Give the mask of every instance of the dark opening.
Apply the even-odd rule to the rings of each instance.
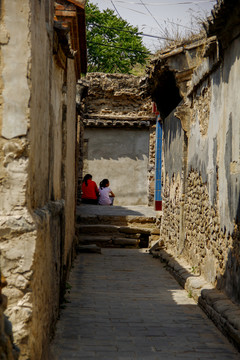
[[[149,234],[142,234],[141,233],[140,238],[139,248],[148,248],[149,246]]]
[[[159,75],[155,89],[153,95],[153,99],[156,103],[162,119],[165,118],[175,109],[182,99],[179,93],[179,90],[176,84],[174,73],[168,70],[162,71]]]

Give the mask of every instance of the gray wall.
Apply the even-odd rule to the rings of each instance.
[[[118,129],[90,128],[85,130],[84,138],[88,141],[87,149],[84,161],[84,174],[89,173],[93,175],[93,179],[98,184],[104,178],[110,179],[110,187],[116,196],[114,205],[147,205],[148,201],[147,182],[147,178],[149,147],[149,130]]]

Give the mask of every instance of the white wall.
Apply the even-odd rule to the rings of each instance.
[[[110,187],[116,196],[114,205],[147,205],[148,201],[147,195],[147,178],[149,147],[149,131],[140,129],[119,129],[89,128],[85,130],[84,138],[88,140],[88,151],[87,158],[84,159],[84,174],[89,173],[93,176],[93,180],[98,184],[104,178],[108,178],[110,182]]]

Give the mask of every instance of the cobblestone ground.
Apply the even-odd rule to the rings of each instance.
[[[180,359],[187,360],[240,359],[240,355],[222,334],[218,330],[195,303],[166,270],[159,260],[153,258],[143,250],[121,249],[102,249],[102,254],[80,254],[76,260],[69,282],[72,287],[67,299],[66,307],[62,312],[57,328],[56,336],[52,346],[52,352],[51,359],[80,359],[125,360],[129,359],[146,360],[161,360]]]

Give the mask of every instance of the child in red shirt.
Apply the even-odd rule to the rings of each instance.
[[[99,191],[98,188],[96,184],[92,179],[92,175],[88,174],[87,173],[84,177],[82,185],[82,203],[89,204],[97,204],[98,202]]]

